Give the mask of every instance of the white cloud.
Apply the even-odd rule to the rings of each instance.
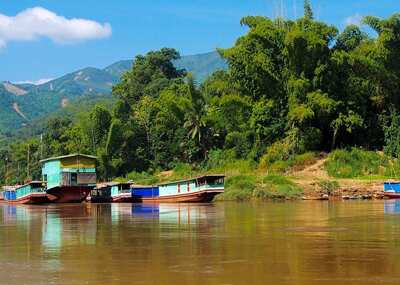
[[[47,78],[43,79],[36,80],[32,80],[20,81],[14,83],[16,84],[28,84],[39,85],[44,84],[48,82],[53,80],[53,78]]]
[[[356,14],[355,14],[346,18],[345,23],[347,25],[354,25],[361,26],[362,24],[362,22],[363,16],[362,16],[358,13]]]
[[[55,42],[64,44],[69,43],[74,43],[86,40],[106,38],[112,35],[112,29],[110,23],[100,23],[90,20],[73,18],[69,19],[58,15],[53,12],[41,7],[37,7],[24,10],[14,16],[8,16],[0,13],[0,48],[5,47],[8,42],[13,41],[31,41],[43,37],[48,38]]]

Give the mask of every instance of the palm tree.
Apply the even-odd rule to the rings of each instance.
[[[196,88],[196,84],[194,79],[192,75],[188,74],[187,78],[188,94],[188,99],[189,99],[188,103],[186,116],[184,126],[188,131],[191,138],[196,140],[200,147],[204,150],[204,145],[202,140],[203,138],[203,131],[206,125],[204,118],[206,106],[204,97],[202,93]]]

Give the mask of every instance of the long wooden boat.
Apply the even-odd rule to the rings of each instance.
[[[214,198],[217,195],[224,192],[224,175],[208,175],[190,179],[161,184],[156,186],[146,186],[134,185],[132,189],[132,196],[135,202],[151,202],[180,203],[211,202]]]
[[[22,186],[18,186],[13,188],[6,188],[4,192],[4,200],[9,203],[28,204],[38,204],[49,203],[48,197],[45,191],[44,183],[40,181],[34,181],[29,183]]]
[[[94,203],[121,202],[119,203],[126,202],[133,202],[133,198],[131,192],[131,184],[129,183],[107,182],[109,183],[101,183],[96,186],[96,188],[91,191],[90,194],[89,200]]]
[[[400,182],[385,182],[384,185],[384,196],[390,199],[400,199]]]

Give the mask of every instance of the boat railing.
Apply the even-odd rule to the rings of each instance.
[[[200,190],[209,189],[219,189],[224,188],[224,184],[222,183],[207,183],[209,184],[205,184],[200,186],[199,187]]]
[[[45,192],[44,188],[21,188],[16,190],[16,197],[18,198],[34,193],[43,193]]]

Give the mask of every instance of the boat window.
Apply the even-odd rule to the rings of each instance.
[[[71,175],[70,177],[71,181],[71,185],[77,185],[77,173],[72,173],[69,175]]]

